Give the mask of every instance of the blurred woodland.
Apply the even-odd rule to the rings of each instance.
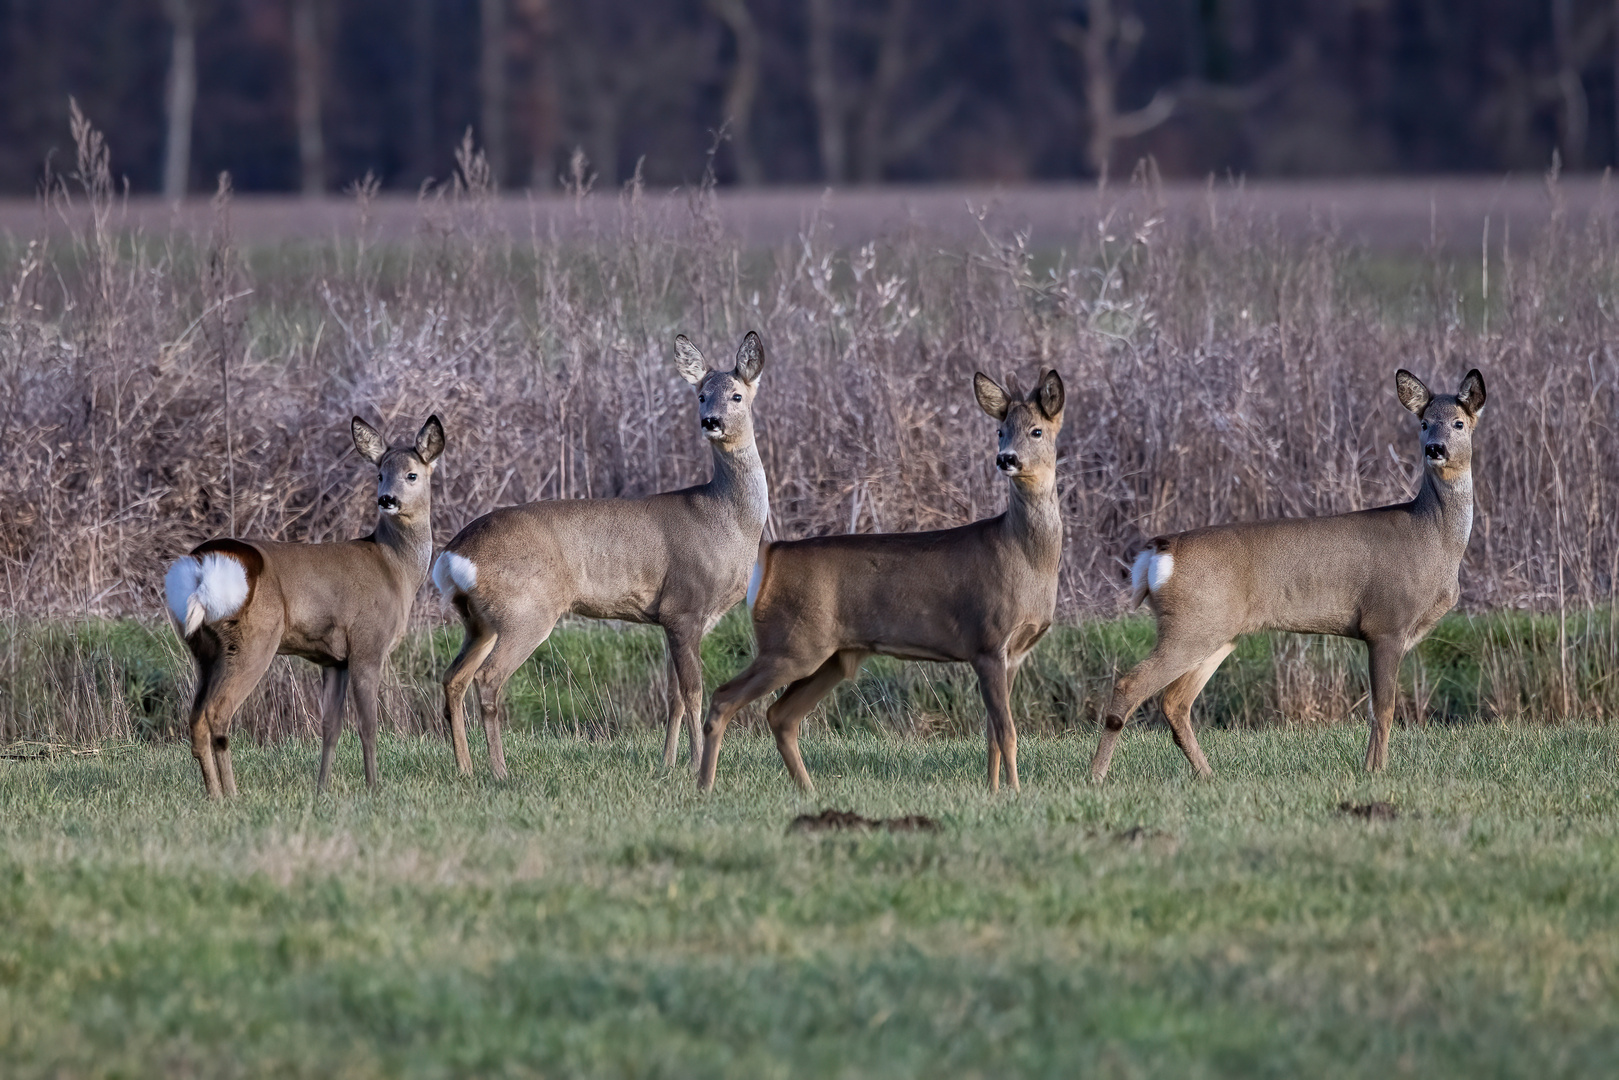
[[[1165,176],[1344,174],[1543,170],[1556,152],[1565,170],[1603,168],[1619,158],[1619,0],[0,0],[0,191],[25,195],[70,158],[69,97],[110,137],[114,171],[137,192],[213,191],[216,174],[229,170],[238,191],[340,190],[370,172],[386,187],[405,190],[451,173],[453,148],[470,127],[503,188],[552,187],[570,177],[616,186],[639,169],[650,185],[696,182],[712,160],[718,182],[737,185],[1067,179],[1120,171],[1150,153]]]

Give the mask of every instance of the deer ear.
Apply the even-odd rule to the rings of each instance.
[[[362,457],[374,464],[379,463],[389,447],[381,435],[372,427],[356,415],[351,422],[351,432],[355,447]]]
[[[1055,421],[1061,416],[1065,401],[1065,391],[1061,378],[1055,370],[1049,370],[1042,376],[1034,397],[1041,411],[1048,420]]]
[[[754,331],[750,330],[745,336],[738,350],[734,374],[750,386],[757,382],[765,363],[765,352],[761,337]]]
[[[424,463],[430,465],[437,459],[444,449],[445,438],[441,420],[434,414],[429,417],[418,433],[415,443],[415,452]]]
[[[1472,416],[1477,417],[1484,407],[1486,396],[1485,385],[1481,372],[1476,368],[1469,371],[1463,380],[1456,396],[1459,405]]]
[[[699,384],[708,369],[705,359],[695,345],[684,335],[678,335],[675,342],[676,366],[681,376],[689,383],[693,385]]]
[[[998,421],[1004,420],[1011,405],[1011,400],[1007,393],[993,380],[980,372],[974,374],[974,391],[978,403],[985,413]]]
[[[1398,369],[1396,375],[1396,384],[1397,394],[1402,405],[1409,411],[1420,416],[1434,396],[1421,380],[1405,369]]]

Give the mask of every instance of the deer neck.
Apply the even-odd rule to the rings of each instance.
[[[1425,468],[1421,487],[1412,505],[1413,515],[1433,522],[1446,545],[1459,551],[1464,550],[1469,540],[1473,516],[1474,498],[1474,486],[1470,468],[1461,470],[1449,477],[1442,476],[1437,469]]]
[[[1026,483],[1014,479],[1009,483],[1010,493],[1008,508],[1003,519],[1007,536],[1024,551],[1032,564],[1041,565],[1060,559],[1063,536],[1063,527],[1054,478],[1042,477]]]
[[[768,488],[762,462],[755,441],[750,437],[745,444],[728,447],[718,443],[712,444],[713,476],[705,488],[706,494],[724,503],[734,511],[738,522],[748,529],[762,530],[769,510]]]
[[[432,553],[431,512],[424,512],[405,522],[395,516],[379,514],[375,531],[372,538],[385,560],[398,570],[400,576],[411,589],[419,588],[427,575]]]

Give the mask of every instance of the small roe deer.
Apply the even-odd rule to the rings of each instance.
[[[694,768],[702,753],[698,725],[703,689],[699,648],[702,638],[743,595],[769,509],[766,479],[754,438],[751,409],[765,362],[765,350],[758,333],[747,333],[731,371],[712,370],[686,336],[676,337],[676,369],[697,391],[701,430],[712,448],[713,475],[707,484],[642,498],[544,501],[495,510],[464,527],[438,558],[432,578],[445,603],[458,611],[466,632],[463,645],[443,676],[446,719],[460,772],[472,772],[465,725],[465,694],[476,679],[492,772],[498,778],[507,776],[501,736],[503,689],[513,673],[549,635],[563,613],[660,625],[668,643],[668,714],[664,755],[666,768],[675,764],[681,720],[686,720]]]
[[[324,791],[342,725],[346,691],[352,678],[367,785],[376,786],[375,740],[382,666],[404,632],[414,598],[426,576],[431,554],[431,472],[445,444],[439,417],[429,417],[412,446],[390,448],[380,434],[358,417],[352,419],[352,437],[359,454],[379,467],[377,528],[370,536],[348,542],[305,544],[258,540],[218,539],[206,542],[172,564],[165,578],[167,607],[198,668],[196,696],[190,719],[192,746],[209,797],[237,794],[228,739],[232,717],[278,653],[304,657],[321,666],[322,753],[316,789]]]
[[[1417,377],[1402,369],[1395,376],[1400,403],[1420,418],[1425,466],[1421,487],[1411,502],[1327,517],[1220,525],[1153,539],[1137,557],[1131,573],[1135,604],[1148,599],[1157,619],[1157,641],[1150,655],[1116,682],[1092,765],[1093,780],[1105,779],[1119,733],[1134,710],[1160,690],[1173,737],[1198,775],[1212,774],[1189,721],[1192,704],[1241,634],[1269,630],[1354,637],[1367,643],[1371,692],[1370,732],[1365,769],[1385,768],[1401,659],[1459,598],[1459,567],[1468,542],[1473,513],[1471,440],[1485,403],[1485,381],[1476,369],[1469,371],[1456,394],[1435,396]]]
[[[948,530],[915,533],[829,536],[762,546],[750,596],[758,654],[750,667],[716,691],[706,720],[700,788],[712,789],[725,728],[738,709],[779,687],[787,688],[766,712],[786,767],[802,790],[814,790],[797,745],[800,721],[840,682],[855,675],[864,659],[875,653],[913,660],[972,663],[987,710],[988,784],[997,789],[1003,760],[1009,787],[1018,789],[1016,733],[1010,707],[1010,689],[1020,663],[1048,629],[1054,615],[1063,532],[1055,480],[1057,437],[1062,425],[1064,387],[1056,371],[1046,371],[1026,400],[980,373],[973,378],[977,402],[1000,423],[996,465],[1009,479],[1009,508],[999,516]]]

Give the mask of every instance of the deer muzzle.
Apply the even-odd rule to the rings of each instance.
[[[1449,456],[1448,451],[1444,445],[1439,443],[1429,443],[1424,446],[1424,453],[1428,460],[1438,463],[1443,463],[1447,461]]]
[[[701,427],[706,434],[715,435],[723,435],[723,421],[717,417],[704,417],[701,422]]]
[[[399,500],[396,496],[390,495],[382,495],[377,500],[379,508],[385,513],[392,515],[398,513],[401,505]]]
[[[1012,452],[999,453],[996,459],[996,466],[1002,472],[1010,474],[1016,473],[1020,467],[1020,462],[1017,454]]]

